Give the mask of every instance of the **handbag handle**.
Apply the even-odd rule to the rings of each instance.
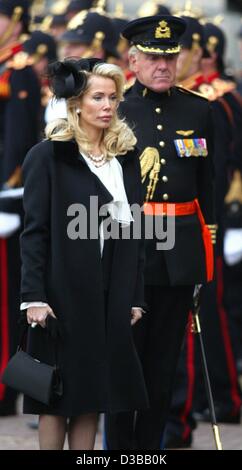
[[[54,361],[54,368],[58,370],[58,355],[57,340],[60,335],[59,332],[57,323],[55,324],[55,328],[53,328],[52,320],[49,319],[51,318],[56,322],[58,321],[52,317],[48,316],[46,320],[46,326],[45,328],[49,338],[51,339],[53,343]],[[20,325],[20,331],[19,342],[17,348],[17,352],[21,350],[24,351],[26,350],[26,346],[27,334],[30,326],[27,322],[27,320],[26,316],[22,316],[19,321]]]

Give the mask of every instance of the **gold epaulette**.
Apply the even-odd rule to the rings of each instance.
[[[32,64],[32,61],[30,57],[26,52],[20,51],[11,58],[7,63],[7,68],[15,70],[21,70],[25,68],[27,66]]]
[[[234,91],[236,88],[236,83],[230,80],[229,82],[227,79],[227,81],[220,78],[217,78],[212,81],[212,85],[216,91],[219,97],[221,97],[226,93]]]
[[[201,72],[199,71],[191,75],[186,78],[180,79],[178,77],[178,80],[176,84],[179,88],[179,86],[186,89],[191,90],[195,89],[197,86],[198,81],[201,77]]]
[[[199,92],[202,96],[206,98],[210,101],[214,101],[218,98],[218,94],[217,92],[211,84],[206,83],[202,83],[198,88]]]
[[[199,97],[203,99],[208,100],[207,97],[200,93],[189,89],[184,87],[181,85],[176,85],[176,88],[181,92],[187,94],[191,94],[195,96]]]

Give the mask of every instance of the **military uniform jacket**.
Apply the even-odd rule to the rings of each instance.
[[[13,187],[21,185],[21,175],[20,168],[27,152],[39,139],[40,99],[40,86],[36,75],[33,69],[29,66],[15,67],[14,62],[15,52],[21,50],[21,46],[16,46],[3,49],[0,52],[0,185],[7,183],[8,186]],[[12,62],[10,66],[10,58]]]
[[[152,147],[158,150],[161,164],[158,181],[153,196],[152,202],[162,202],[179,203],[192,201],[197,197],[206,225],[214,224],[213,195],[213,166],[212,161],[213,143],[211,110],[207,100],[190,92],[174,87],[166,93],[156,93],[149,90],[137,82],[127,91],[125,100],[120,107],[121,116],[125,116],[137,136],[140,153],[144,152],[147,147]],[[200,225],[197,214],[176,217],[175,228],[175,246],[169,250],[157,250],[157,240],[155,236],[151,239],[146,240],[146,264],[145,281],[147,285],[190,285],[206,282],[205,254]],[[204,149],[194,155],[189,155],[189,146],[194,149],[200,142]],[[183,145],[189,156],[179,156],[179,150]],[[146,196],[149,179],[148,174],[144,182],[144,191]]]

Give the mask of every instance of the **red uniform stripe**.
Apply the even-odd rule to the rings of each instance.
[[[189,313],[188,330],[186,334],[187,355],[186,359],[187,377],[187,396],[183,411],[180,415],[180,420],[184,427],[182,434],[182,439],[184,440],[188,437],[191,432],[191,428],[187,422],[187,418],[192,408],[193,403],[194,389],[195,378],[194,349],[194,334],[191,330],[192,322],[192,316],[191,312]]]
[[[237,414],[241,406],[241,399],[239,395],[238,387],[237,382],[237,373],[234,356],[231,343],[229,332],[229,328],[228,324],[227,317],[223,304],[223,293],[224,289],[223,280],[223,264],[222,260],[219,256],[216,261],[217,265],[217,299],[218,311],[221,328],[222,335],[223,337],[226,356],[226,359],[230,381],[230,385],[231,397],[234,405],[233,414]]]

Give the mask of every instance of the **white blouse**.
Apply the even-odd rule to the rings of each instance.
[[[112,201],[102,207],[106,208],[112,219],[117,221],[124,226],[129,225],[133,220],[124,185],[122,167],[118,161],[115,157],[108,161],[103,165],[97,168],[92,161],[86,155],[82,153],[82,155],[90,169],[100,180],[113,197],[113,201]]]

